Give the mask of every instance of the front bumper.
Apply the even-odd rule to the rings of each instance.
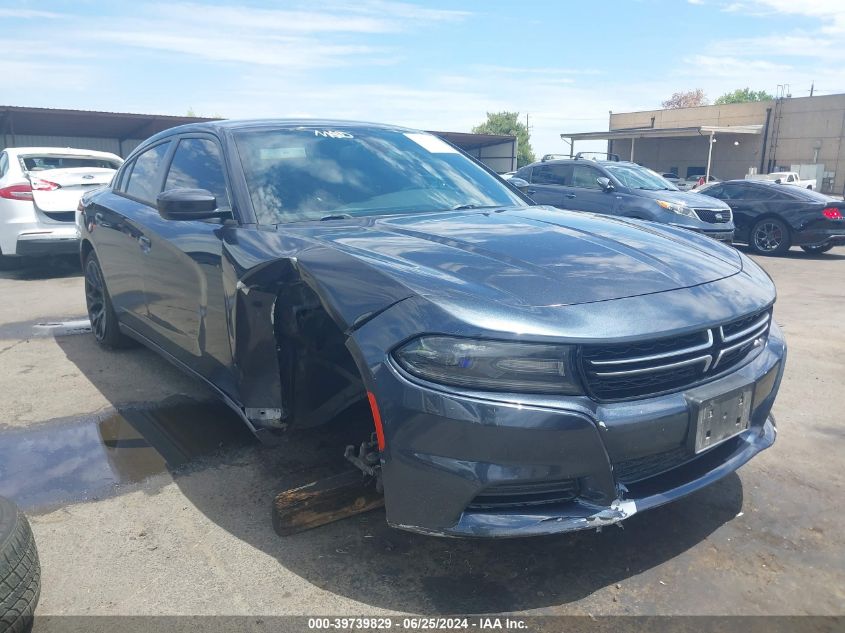
[[[684,450],[692,424],[689,395],[698,388],[641,400],[600,404],[584,397],[522,398],[519,402],[494,400],[494,394],[458,393],[443,387],[419,384],[388,361],[378,375],[378,399],[388,438],[382,462],[388,523],[395,527],[433,535],[464,537],[512,537],[557,533],[614,524],[636,513],[683,497],[731,473],[774,442],[777,433],[770,412],[783,373],[786,345],[778,328],[773,323],[767,343],[758,355],[734,372],[706,384],[707,393],[726,393],[740,386],[755,386],[749,429],[697,456],[690,453],[679,465],[623,486],[617,476],[621,464]],[[498,485],[577,480],[577,497],[562,502],[507,508],[478,508],[474,500]]]

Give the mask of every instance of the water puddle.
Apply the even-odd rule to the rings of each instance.
[[[71,502],[97,499],[118,494],[122,487],[144,481],[154,475],[183,467],[199,457],[213,454],[222,450],[252,444],[255,440],[242,421],[221,402],[198,402],[183,398],[171,398],[154,407],[129,407],[92,417],[55,420],[27,429],[9,429],[0,431],[0,495],[12,498],[26,510],[43,510]]]

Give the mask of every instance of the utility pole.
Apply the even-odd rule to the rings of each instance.
[[[809,96],[812,97],[814,93],[814,79],[811,83],[811,87]]]

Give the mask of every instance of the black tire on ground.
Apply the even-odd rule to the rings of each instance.
[[[101,346],[108,348],[122,348],[132,346],[134,342],[120,332],[117,316],[114,311],[106,285],[104,276],[96,255],[92,251],[86,256],[83,269],[87,312],[95,339]]]
[[[772,217],[768,217],[760,220],[751,228],[749,241],[749,245],[753,251],[759,254],[772,255],[783,255],[789,251],[791,244],[791,235],[789,227],[780,219]]]
[[[825,253],[829,251],[833,248],[833,244],[824,244],[826,245],[812,246],[800,246],[804,251],[810,254],[821,254]]]
[[[34,611],[40,595],[40,567],[34,537],[26,518],[11,501],[0,497],[0,633],[23,633],[31,629]]]

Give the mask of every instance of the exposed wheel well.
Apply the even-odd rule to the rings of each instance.
[[[295,427],[311,427],[324,424],[354,404],[366,399],[366,390],[358,367],[346,344],[347,336],[329,315],[312,289],[302,281],[284,285],[284,290],[278,295],[274,309],[274,328],[283,404],[288,424]]]

